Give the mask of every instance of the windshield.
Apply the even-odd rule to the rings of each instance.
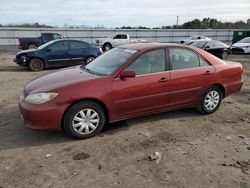
[[[207,41],[197,41],[195,42],[194,42],[190,45],[194,47],[201,48],[202,49],[207,43]]]
[[[239,41],[237,42],[239,43],[250,43],[250,37],[248,37],[243,39]]]
[[[108,36],[108,38],[112,38],[116,35],[114,34],[112,34]]]
[[[41,50],[42,49],[48,46],[53,43],[55,42],[53,41],[49,41],[51,42],[48,42],[38,47],[37,49]]]
[[[107,52],[100,56],[90,63],[83,68],[87,70],[88,71],[96,74],[105,75],[110,75],[118,68],[124,63],[133,55],[138,51],[136,50],[130,49],[116,48],[115,48]]]

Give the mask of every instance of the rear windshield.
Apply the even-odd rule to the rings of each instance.
[[[197,41],[195,42],[194,42],[190,45],[194,47],[201,48],[202,49],[207,43],[209,41]]]

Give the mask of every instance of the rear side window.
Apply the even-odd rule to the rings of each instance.
[[[190,50],[181,48],[171,48],[169,49],[170,53],[170,58],[172,65],[172,70],[186,69],[189,68],[199,67],[199,56],[195,53]]]
[[[207,66],[211,66],[210,65],[203,57],[199,56],[200,64],[201,67]]]
[[[70,48],[73,49],[81,49],[86,47],[86,46],[83,42],[77,41],[70,41]]]
[[[61,42],[57,42],[49,46],[48,48],[52,50],[51,51],[55,52],[56,51],[63,51],[68,50],[68,42],[66,41],[59,41]]]
[[[127,39],[127,35],[122,35],[122,39]]]

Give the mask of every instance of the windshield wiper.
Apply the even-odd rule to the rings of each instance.
[[[92,73],[90,74],[99,75],[97,73],[87,68],[86,69],[86,65],[82,65],[81,68],[87,72]]]

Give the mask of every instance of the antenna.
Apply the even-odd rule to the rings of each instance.
[[[179,17],[177,14],[177,22],[176,26],[177,24],[177,29],[178,29]]]

